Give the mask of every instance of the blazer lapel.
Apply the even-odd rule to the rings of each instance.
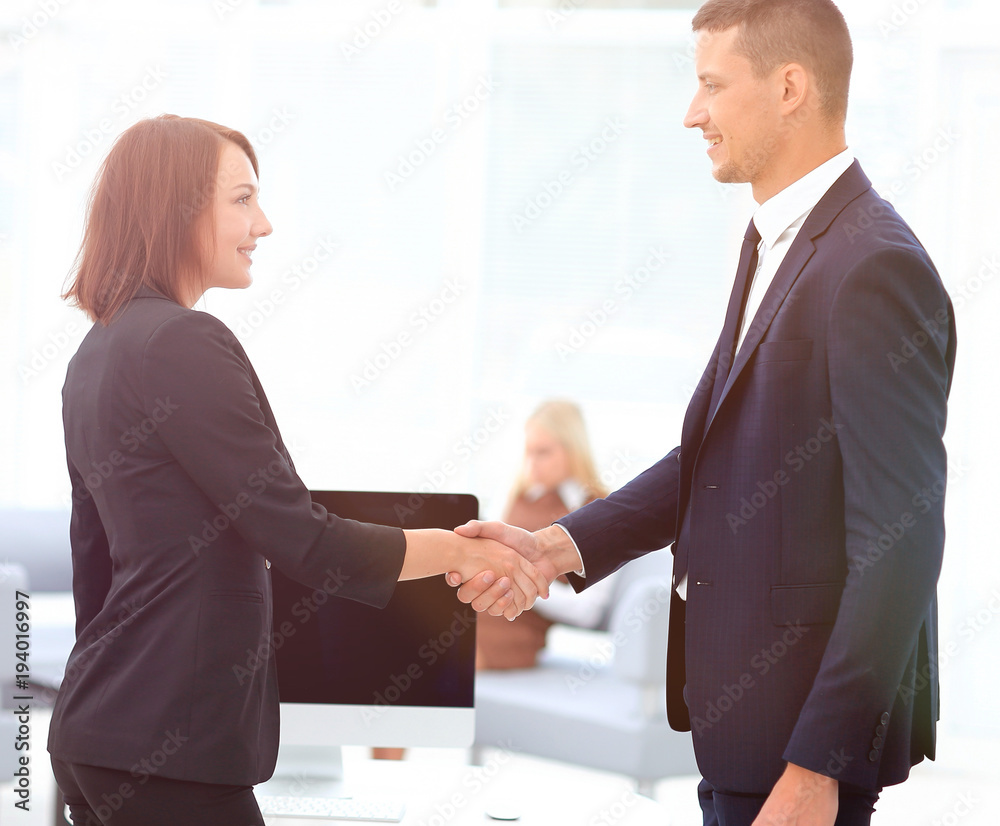
[[[748,328],[743,343],[736,355],[732,370],[725,385],[719,404],[721,405],[737,377],[745,366],[756,349],[777,313],[788,297],[789,291],[816,250],[811,238],[803,238],[800,230],[800,234],[796,239],[782,262],[764,296],[757,313]]]
[[[851,167],[833,184],[809,215],[777,271],[746,334],[743,343],[738,352],[716,409],[704,430],[706,434],[710,430],[715,417],[724,404],[731,389],[763,338],[775,317],[788,298],[790,290],[816,251],[815,240],[827,232],[835,218],[856,198],[871,187],[870,181],[860,168],[860,164],[855,160]]]

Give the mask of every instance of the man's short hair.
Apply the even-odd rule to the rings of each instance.
[[[831,0],[707,0],[692,20],[693,31],[707,31],[715,33],[739,27],[735,46],[749,61],[757,77],[762,77],[780,66],[792,62],[799,63],[813,74],[818,88],[821,111],[828,120],[841,123],[846,117],[853,51],[849,32],[842,13]]]

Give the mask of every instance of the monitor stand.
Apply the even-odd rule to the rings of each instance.
[[[344,786],[342,750],[337,746],[281,745],[274,774],[271,779],[255,788],[257,792],[264,795],[303,797],[322,797],[333,798],[350,797]]]

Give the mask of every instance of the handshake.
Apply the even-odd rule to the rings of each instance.
[[[513,620],[523,611],[529,609],[537,597],[547,598],[549,585],[560,574],[582,571],[582,561],[575,545],[566,532],[555,524],[533,533],[501,522],[483,522],[474,520],[455,529],[454,534],[460,537],[464,562],[446,575],[448,584],[458,587],[458,598],[478,611]]]

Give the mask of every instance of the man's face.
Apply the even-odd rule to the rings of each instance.
[[[770,173],[778,145],[781,124],[776,105],[776,84],[771,76],[760,79],[755,77],[748,59],[735,50],[734,44],[738,33],[737,26],[720,32],[699,31],[695,61],[699,84],[684,121],[685,127],[702,129],[704,136],[709,142],[708,154],[713,163],[712,174],[720,183],[757,183]]]

